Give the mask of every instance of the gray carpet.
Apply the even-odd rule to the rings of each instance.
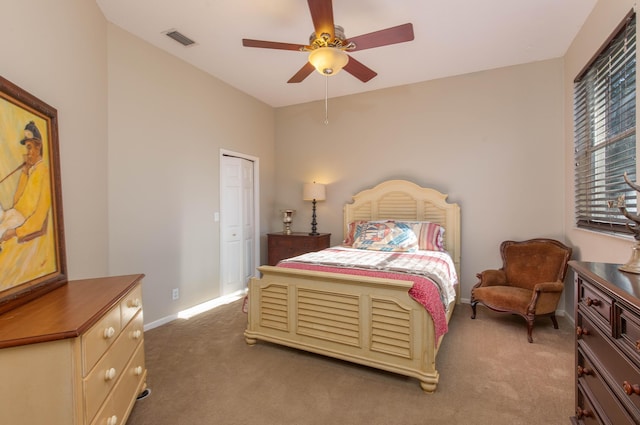
[[[479,306],[477,318],[470,320],[470,308],[468,304],[457,305],[437,359],[440,380],[437,392],[433,394],[422,393],[417,380],[263,342],[248,347],[242,337],[247,317],[241,310],[241,300],[187,320],[178,320],[145,333],[145,346],[150,396],[137,402],[126,425],[273,424],[324,425],[328,424],[407,425],[416,424],[567,425],[574,410],[574,331],[569,321],[559,316],[560,330],[554,330],[548,317],[541,319],[533,330],[534,344],[527,343],[525,321],[518,316],[498,315]]]

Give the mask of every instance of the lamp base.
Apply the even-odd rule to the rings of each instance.
[[[312,229],[309,235],[313,236],[320,235],[317,231],[316,211],[316,199],[313,199],[312,204]]]
[[[631,257],[627,263],[619,267],[619,270],[626,272],[637,274],[640,274],[640,242],[636,241],[632,248],[632,253]]]

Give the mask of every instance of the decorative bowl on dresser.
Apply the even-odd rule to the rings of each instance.
[[[317,235],[312,235],[302,232],[295,232],[288,234],[282,233],[271,233],[267,234],[268,248],[268,265],[274,266],[281,260],[310,252],[317,251],[330,247],[330,233],[321,233]]]
[[[142,300],[142,279],[144,275],[134,275],[69,281],[66,285],[0,315],[0,424],[15,425],[45,424],[50,425],[124,425],[139,394],[146,389]]]
[[[571,419],[572,424],[611,424],[615,425],[640,423],[640,275],[620,271],[618,264],[570,261],[569,265],[574,271],[575,294],[576,356],[575,386],[576,396],[576,406],[575,415]]]

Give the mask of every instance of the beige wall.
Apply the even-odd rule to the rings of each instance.
[[[214,221],[214,213],[219,211],[219,154],[220,148],[260,158],[261,210],[271,211],[273,194],[275,118],[273,109],[113,25],[108,25],[109,62],[109,270],[111,274],[146,273],[144,284],[145,324],[177,313],[181,310],[220,296],[219,223]],[[171,288],[180,288],[180,300],[171,301]],[[266,220],[260,227],[268,227]]]
[[[468,301],[471,286],[476,283],[475,274],[482,270],[501,266],[498,247],[501,240],[540,237],[564,238],[564,177],[562,60],[557,59],[455,77],[329,100],[329,125],[324,124],[324,101],[277,109],[277,207],[295,209],[294,230],[308,231],[310,227],[311,206],[301,200],[303,183],[315,180],[327,184],[327,201],[318,204],[319,232],[332,232],[332,244],[340,243],[342,236],[342,206],[351,200],[351,195],[387,179],[407,179],[449,194],[449,201],[460,203],[462,218],[461,296]],[[282,224],[275,221],[272,229],[279,230]],[[335,78],[353,78],[345,73]]]
[[[106,22],[95,2],[82,0],[60,0],[53,2],[45,0],[11,0],[2,2],[3,23],[0,27],[1,75],[55,108],[58,112],[63,204],[68,272],[70,278],[81,278],[107,274],[108,263],[107,148],[107,51]]]
[[[634,3],[628,0],[600,1],[564,58],[483,72],[329,100],[329,125],[324,125],[324,102],[316,102],[274,110],[108,24],[94,2],[79,0],[11,0],[3,3],[3,14],[10,17],[0,28],[3,57],[0,74],[59,110],[63,197],[69,274],[72,279],[111,274],[146,272],[145,291],[146,323],[171,315],[181,309],[218,295],[218,229],[211,216],[218,210],[218,156],[220,147],[261,158],[262,233],[281,229],[277,210],[285,207],[297,209],[294,230],[308,231],[311,206],[301,200],[302,183],[315,180],[328,184],[328,200],[318,205],[319,230],[333,233],[333,244],[342,239],[342,206],[354,193],[389,178],[403,178],[441,190],[462,208],[462,296],[467,299],[477,271],[499,265],[497,246],[502,239],[544,236],[567,240],[584,260],[623,262],[628,258],[630,241],[573,229],[572,127],[571,84],[574,77]],[[169,301],[172,287],[181,287],[180,303]]]
[[[82,0],[11,0],[3,2],[2,14],[7,17],[0,28],[3,56],[0,75],[58,109],[64,217],[69,275],[71,279],[144,272],[145,323],[172,316],[182,309],[219,296],[219,230],[213,214],[219,210],[219,153],[221,148],[260,158],[261,209],[273,210],[275,114],[273,109],[107,23],[95,2]],[[181,299],[171,302],[171,290],[180,287]]]
[[[618,263],[624,263],[630,258],[632,241],[632,237],[625,237],[606,235],[576,228],[573,212],[574,199],[573,154],[574,147],[573,132],[573,80],[612,33],[629,11],[635,7],[635,2],[627,0],[608,0],[598,2],[596,6],[569,48],[564,58],[564,74],[563,78],[565,82],[564,92],[565,106],[564,115],[566,124],[564,131],[564,142],[566,159],[565,166],[565,185],[566,189],[565,206],[565,223],[567,240],[575,249],[574,259],[588,261]],[[572,287],[568,286],[565,292],[565,311],[573,311],[573,303],[574,292]],[[574,274],[570,273],[570,279]]]
[[[566,210],[565,219],[568,240],[577,248],[576,258],[586,261],[597,261],[619,263],[625,263],[629,258],[630,254],[631,238],[625,238],[605,235],[583,230],[578,230],[575,226],[573,212],[574,197],[573,168],[573,128],[572,124],[573,108],[573,80],[612,33],[626,15],[634,6],[635,2],[627,0],[609,0],[598,2],[594,10],[575,39],[565,56],[564,74],[565,86],[564,96],[565,100],[565,109],[564,114],[566,123],[564,136],[565,142],[565,151],[567,158],[565,169],[565,181],[567,196],[565,200]]]

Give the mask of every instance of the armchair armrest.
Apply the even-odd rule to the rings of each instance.
[[[562,282],[556,281],[554,282],[547,282],[539,283],[534,286],[534,292],[562,292],[564,288],[564,286]]]
[[[498,270],[489,269],[491,270],[486,270],[476,275],[480,281],[474,287],[487,286],[493,286],[506,285],[507,281],[505,272],[502,269]]]

